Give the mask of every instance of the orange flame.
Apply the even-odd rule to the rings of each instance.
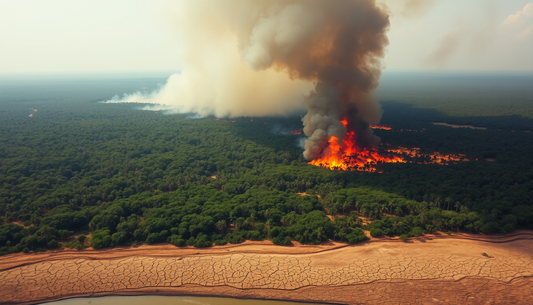
[[[373,126],[369,126],[373,129],[391,130],[392,130],[392,128],[388,126],[376,125],[371,125]]]
[[[237,121],[235,120],[228,120],[215,118],[213,119],[217,121],[228,122],[233,122],[233,123]]]
[[[453,154],[449,155],[436,152],[432,154],[424,154],[420,153],[420,148],[414,148],[410,149],[402,147],[395,149],[390,149],[380,152],[376,149],[363,148],[356,146],[356,134],[352,131],[348,131],[341,145],[337,137],[331,136],[328,142],[329,145],[324,149],[323,156],[308,163],[309,164],[334,170],[355,171],[364,171],[373,172],[377,171],[377,165],[384,163],[399,163],[436,164],[450,164],[469,160],[462,154]],[[340,121],[345,127],[349,124],[346,118]]]
[[[348,122],[347,118],[344,118],[344,119],[340,121],[346,128],[348,124]]]
[[[441,164],[445,165],[450,164],[469,161],[465,154],[444,154],[439,152],[429,153],[424,154],[420,152],[420,148],[411,148],[399,147],[396,149],[389,149],[386,151],[393,153],[402,155],[408,157],[412,159],[411,163],[424,164]]]
[[[325,150],[322,157],[311,161],[309,164],[336,170],[377,171],[375,165],[382,163],[403,163],[407,162],[403,158],[394,155],[390,156],[386,156],[379,153],[377,150],[357,147],[355,139],[355,133],[352,131],[348,131],[341,145],[338,138],[332,135],[328,141],[329,145]],[[345,127],[349,124],[346,118],[340,121]]]

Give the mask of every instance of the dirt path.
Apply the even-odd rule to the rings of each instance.
[[[533,232],[521,231],[510,235],[489,237],[463,234],[450,237],[419,239],[406,243],[395,240],[379,240],[351,246],[334,243],[317,246],[279,247],[266,242],[205,249],[180,249],[169,246],[152,246],[104,250],[62,251],[37,254],[17,254],[0,257],[0,304],[30,304],[79,296],[152,294],[173,294],[204,295],[276,299],[347,304],[479,304],[489,301],[493,304],[529,304],[533,296]]]

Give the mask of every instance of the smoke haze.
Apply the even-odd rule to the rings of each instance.
[[[399,16],[407,18],[416,18],[425,15],[435,4],[437,0],[382,0],[386,6],[390,8],[395,16]]]
[[[172,75],[160,90],[147,96],[138,93],[109,102],[132,102],[161,104],[181,112],[194,112],[224,116],[283,114],[304,106],[309,110],[303,119],[304,131],[306,137],[304,157],[314,159],[323,153],[331,136],[343,139],[347,131],[355,131],[357,144],[364,146],[375,146],[378,141],[368,126],[379,122],[381,115],[380,107],[372,94],[378,83],[384,49],[388,42],[386,35],[389,25],[388,15],[377,6],[374,0],[329,1],[311,0],[261,0],[257,1],[230,0],[226,1],[200,1],[180,3],[177,9],[176,27],[184,48],[177,58],[183,65],[181,74]],[[340,121],[345,118],[349,119],[346,128]]]
[[[182,113],[195,112],[204,115],[213,115],[220,117],[278,115],[303,108],[304,96],[313,88],[313,84],[307,80],[291,79],[287,73],[273,69],[252,70],[243,60],[239,51],[239,37],[237,37],[237,30],[226,21],[232,18],[229,11],[225,12],[222,8],[227,5],[234,10],[236,4],[230,1],[222,3],[215,1],[186,1],[175,4],[172,11],[177,38],[183,46],[175,59],[182,64],[181,73],[172,75],[161,89],[149,94],[136,93],[114,98],[107,102],[146,103],[156,105],[145,108],[153,110],[163,109]]]

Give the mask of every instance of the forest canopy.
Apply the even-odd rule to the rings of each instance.
[[[130,105],[97,103],[107,97],[108,91],[94,92],[83,86],[57,96],[42,89],[23,93],[5,88],[0,103],[0,196],[0,254],[43,250],[60,247],[81,248],[89,246],[96,248],[143,243],[170,243],[176,246],[205,247],[252,240],[270,239],[276,244],[287,245],[293,242],[316,244],[328,239],[352,243],[366,240],[365,230],[372,236],[415,236],[436,231],[461,231],[479,233],[507,233],[519,228],[533,229],[533,134],[521,131],[510,131],[504,119],[485,131],[432,125],[423,111],[431,111],[431,120],[446,120],[449,116],[434,110],[415,108],[400,102],[383,103],[384,113],[383,124],[391,126],[392,130],[376,130],[384,145],[418,147],[421,151],[465,154],[470,161],[447,165],[431,164],[381,164],[379,172],[338,172],[309,165],[301,156],[300,117],[274,118],[237,118],[229,120],[137,110]],[[523,117],[523,130],[533,130],[531,120]],[[154,80],[143,80],[155,86]],[[126,86],[137,86],[139,81]]]

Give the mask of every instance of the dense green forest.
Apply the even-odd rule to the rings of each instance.
[[[432,121],[447,121],[452,117],[435,109],[415,108],[405,102],[391,101],[383,103],[384,115],[382,122],[393,130],[375,130],[383,142],[393,146],[419,147],[422,152],[464,153],[471,161],[451,165],[428,164],[381,164],[381,173],[341,172],[310,166],[301,156],[302,151],[298,144],[302,136],[287,132],[301,128],[300,117],[270,118],[236,118],[235,122],[160,112],[141,111],[134,105],[98,103],[120,92],[132,92],[140,88],[152,89],[165,79],[79,80],[20,81],[0,82],[0,254],[65,247],[80,248],[166,242],[179,246],[189,245],[202,247],[253,240],[271,239],[276,244],[287,245],[295,241],[314,244],[329,239],[352,243],[366,240],[365,229],[373,236],[417,236],[435,231],[463,231],[477,233],[507,233],[519,228],[533,228],[533,134],[522,130],[533,130],[533,118],[519,117],[523,128],[511,131],[507,119],[476,117],[494,124],[486,131],[432,125]]]
[[[382,101],[393,101],[407,103],[416,108],[438,110],[432,113],[444,113],[450,121],[449,123],[465,124],[490,124],[483,127],[500,127],[512,129],[517,129],[512,120],[519,120],[521,124],[528,121],[523,118],[533,119],[533,73],[521,71],[493,73],[480,71],[476,72],[460,71],[444,73],[434,72],[411,73],[407,72],[385,72],[381,78],[377,92]]]

